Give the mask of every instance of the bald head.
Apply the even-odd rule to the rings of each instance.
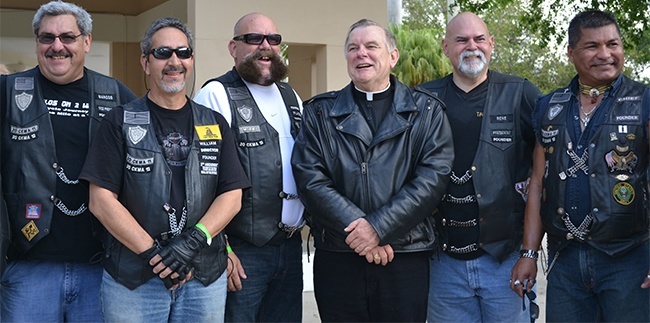
[[[481,18],[475,14],[470,12],[462,12],[451,19],[447,25],[445,37],[448,39],[455,36],[459,33],[467,30],[471,30],[478,34],[483,34],[487,38],[491,37],[490,36],[487,26]]]
[[[264,29],[268,29],[272,30],[272,33],[277,33],[277,28],[274,23],[272,19],[265,15],[260,13],[249,13],[240,18],[236,23],[234,27],[233,35],[235,36],[251,32],[249,30],[257,28],[257,26],[263,26]]]
[[[487,76],[488,67],[493,47],[493,38],[490,34],[484,21],[472,12],[464,12],[457,15],[448,22],[445,37],[442,42],[443,51],[450,60],[454,69],[454,75],[455,81],[461,81],[465,80],[472,84],[483,81]]]

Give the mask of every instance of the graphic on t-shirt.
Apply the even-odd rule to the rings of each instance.
[[[44,100],[50,114],[51,115],[64,117],[83,118],[87,117],[89,112],[89,107],[90,107],[88,102],[75,102],[64,100],[48,99]]]
[[[177,132],[170,132],[163,138],[162,142],[162,146],[165,157],[167,162],[169,166],[184,166],[190,151],[189,141],[187,137]]]

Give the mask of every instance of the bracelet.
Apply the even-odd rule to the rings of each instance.
[[[212,238],[209,232],[205,226],[201,223],[197,223],[195,226],[206,235],[207,240],[211,240]]]
[[[526,249],[522,249],[520,252],[520,258],[528,258],[536,260],[538,259],[538,253],[536,250]]]
[[[227,253],[231,253],[233,251],[230,245],[227,245],[226,247]]]

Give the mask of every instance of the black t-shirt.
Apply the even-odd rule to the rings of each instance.
[[[180,218],[185,194],[185,164],[194,133],[192,111],[188,103],[181,110],[171,111],[158,106],[147,98],[147,103],[151,113],[151,119],[158,140],[169,167],[174,171],[172,182],[172,199],[171,204],[177,209],[176,213]],[[111,191],[119,195],[122,187],[124,167],[126,152],[126,143],[122,131],[124,111],[122,107],[117,107],[108,112],[104,118],[87,156],[80,178],[84,180]],[[219,164],[217,191],[215,197],[225,192],[235,189],[246,188],[250,186],[238,158],[233,135],[225,118],[216,112],[211,112],[216,114],[222,137],[222,143]]]
[[[91,99],[89,92],[87,72],[81,79],[64,85],[60,85],[52,82],[39,73],[35,81],[39,84],[44,100],[49,112],[55,141],[57,162],[68,180],[73,181],[77,180],[81,171],[88,150],[89,140],[90,105]],[[50,228],[50,233],[25,254],[18,254],[16,250],[11,250],[9,255],[11,259],[32,259],[82,262],[99,261],[102,250],[101,242],[93,236],[93,227],[101,225],[88,210],[76,216],[69,216],[61,212],[59,208],[55,207]],[[78,210],[82,205],[87,208],[88,204],[88,187],[80,183],[76,184],[67,184],[57,177],[55,194],[70,211]],[[119,83],[121,103],[126,103],[136,98],[134,94],[127,88],[123,84]],[[0,115],[5,116],[7,107],[3,103],[0,107]]]
[[[448,83],[445,100],[446,112],[452,131],[455,156],[452,169],[456,176],[461,177],[469,170],[473,162],[478,145],[483,117],[483,111],[488,88],[488,80],[466,93],[452,82]],[[478,218],[478,204],[476,202],[465,204],[445,203],[445,218],[463,222]],[[448,229],[449,245],[459,248],[478,242],[479,234],[479,225],[471,227],[463,228],[453,228]],[[449,182],[447,192],[455,197],[461,198],[474,194],[474,187],[472,179],[460,186]],[[461,259],[474,259],[483,253],[483,249],[478,249],[478,251],[466,254],[449,253],[453,257]]]

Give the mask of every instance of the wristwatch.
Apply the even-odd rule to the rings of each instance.
[[[524,249],[520,250],[520,258],[528,258],[537,260],[539,255],[538,256],[538,252],[535,250],[527,249]]]

